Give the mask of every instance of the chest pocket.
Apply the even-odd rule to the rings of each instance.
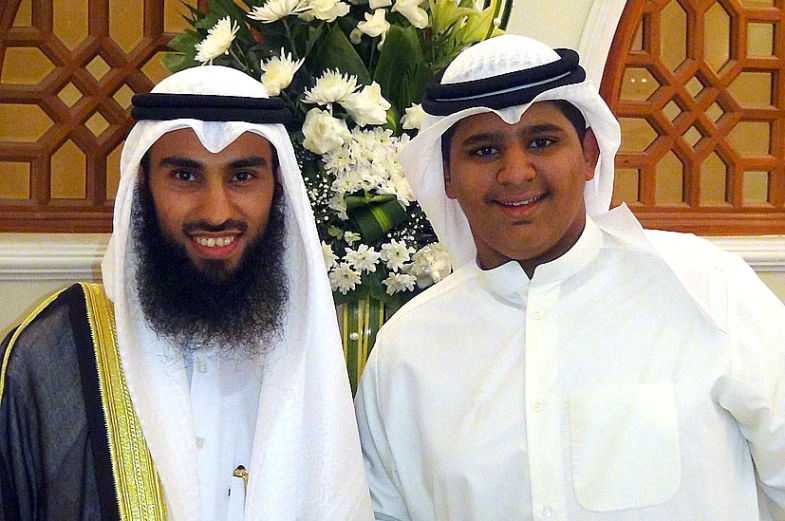
[[[574,485],[577,500],[581,506],[590,511],[603,512],[645,507],[663,503],[676,494],[680,486],[681,476],[677,413],[674,387],[672,383],[654,383],[642,385],[585,390],[570,394],[569,402],[571,455]]]

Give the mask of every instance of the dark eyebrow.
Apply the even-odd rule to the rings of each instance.
[[[481,132],[483,133],[474,134],[466,138],[461,144],[465,146],[469,146],[480,143],[485,143],[491,141],[503,139],[503,134],[495,132]]]
[[[239,169],[253,167],[265,167],[268,165],[268,161],[264,157],[258,156],[250,156],[245,158],[239,159],[230,163],[229,166],[230,169]]]
[[[158,162],[159,167],[177,167],[194,169],[199,170],[203,170],[203,165],[202,163],[189,158],[176,156],[169,156],[162,159]]]
[[[500,132],[481,132],[470,136],[463,141],[462,145],[467,146],[471,146],[475,144],[480,144],[504,139],[504,134]],[[523,132],[527,134],[537,134],[549,132],[562,132],[563,128],[557,125],[548,123],[525,126]]]

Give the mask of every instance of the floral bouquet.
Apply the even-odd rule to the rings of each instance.
[[[325,0],[243,0],[245,8],[230,0],[209,0],[209,14],[189,6],[191,28],[173,39],[163,64],[172,71],[207,63],[235,67],[262,81],[270,95],[282,97],[294,117],[289,129],[313,208],[336,304],[357,302],[369,296],[384,303],[389,314],[422,289],[442,279],[452,270],[446,251],[436,240],[432,229],[413,196],[395,155],[419,128],[423,113],[419,104],[428,80],[466,46],[501,33],[512,3],[493,0],[482,9],[469,0]]]

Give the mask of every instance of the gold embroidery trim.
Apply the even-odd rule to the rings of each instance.
[[[61,290],[51,296],[44,301],[32,312],[25,319],[16,330],[8,344],[0,368],[0,406],[2,403],[3,393],[7,369],[12,349],[16,341],[21,333],[50,303],[56,299],[63,290]]]
[[[82,283],[86,299],[89,320],[95,349],[101,397],[106,419],[110,452],[121,520],[166,520],[166,513],[164,494],[138,419],[133,408],[124,375],[122,371],[117,344],[114,308],[104,293],[101,285]]]

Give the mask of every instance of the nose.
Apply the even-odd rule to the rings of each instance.
[[[533,165],[530,156],[522,146],[511,146],[505,153],[497,175],[497,181],[501,184],[518,184],[532,181],[536,176],[536,170]]]
[[[205,219],[212,224],[217,226],[235,217],[231,196],[230,189],[222,183],[210,183],[204,190],[200,202],[201,210],[201,214],[200,218]]]

